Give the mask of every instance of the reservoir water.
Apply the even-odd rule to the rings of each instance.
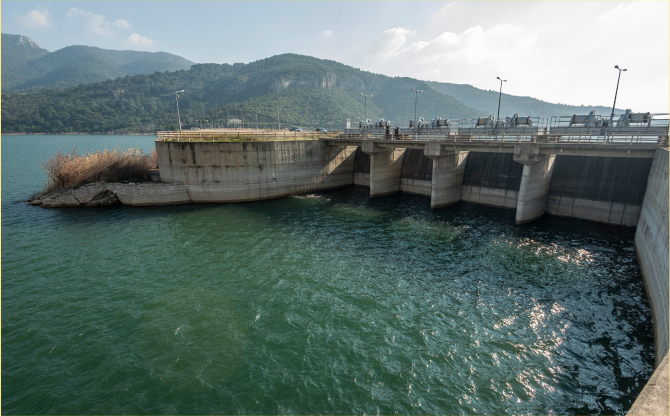
[[[428,198],[403,194],[370,200],[368,189],[356,187],[254,203],[169,206],[42,209],[22,202],[45,185],[45,176],[39,165],[58,150],[138,147],[150,150],[154,136],[3,136],[2,141],[2,414],[625,414],[651,374],[654,362],[653,326],[633,245],[634,229],[549,217],[523,227],[514,225],[514,211],[462,203],[450,208],[430,210]]]

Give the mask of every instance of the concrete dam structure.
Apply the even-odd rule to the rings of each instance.
[[[632,408],[630,414],[655,414],[668,406],[668,259],[668,150],[656,144],[544,143],[459,143],[435,141],[397,141],[334,139],[248,142],[196,141],[156,141],[161,182],[182,183],[191,202],[233,202],[256,201],[356,185],[369,187],[371,198],[402,192],[426,196],[432,208],[443,208],[461,201],[515,209],[517,224],[524,224],[535,220],[545,214],[582,219],[636,228],[635,246],[652,312],[655,330],[656,372]]]

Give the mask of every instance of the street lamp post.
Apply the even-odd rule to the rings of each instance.
[[[360,95],[365,97],[365,116],[364,120],[367,121],[367,99],[369,96],[362,93],[360,93]]]
[[[507,82],[507,80],[504,80],[499,77],[496,78],[499,80],[500,80],[500,84],[499,99],[498,109],[496,121],[496,125],[498,125],[499,121],[499,114],[500,110],[501,98],[502,84],[503,82]]]
[[[176,96],[176,101],[178,113],[178,118],[180,135],[180,139],[181,139],[182,133],[182,127],[180,119],[180,114],[178,102],[178,93],[184,92],[184,90],[180,90],[175,92]]]
[[[615,69],[619,70],[618,80],[617,81],[617,85],[615,93],[614,102],[612,110],[610,122],[610,126],[613,126],[614,116],[616,101],[621,73],[623,71],[627,71],[627,69],[622,69],[617,65],[615,65]]]
[[[417,108],[418,96],[418,92],[425,92],[422,90],[416,90],[416,89],[412,87],[411,90],[415,91],[416,94],[415,99],[415,113],[414,122],[415,126],[417,122]]]

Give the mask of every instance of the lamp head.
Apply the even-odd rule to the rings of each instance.
[[[176,91],[176,93],[180,93],[185,91],[183,90],[179,90],[181,91]]]

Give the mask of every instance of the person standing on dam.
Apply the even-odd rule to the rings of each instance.
[[[400,138],[400,130],[399,126],[396,126],[395,130],[394,128],[394,132],[395,140],[399,140]]]
[[[390,130],[389,126],[387,124],[385,131],[385,138],[386,140],[390,140],[391,139]]]

